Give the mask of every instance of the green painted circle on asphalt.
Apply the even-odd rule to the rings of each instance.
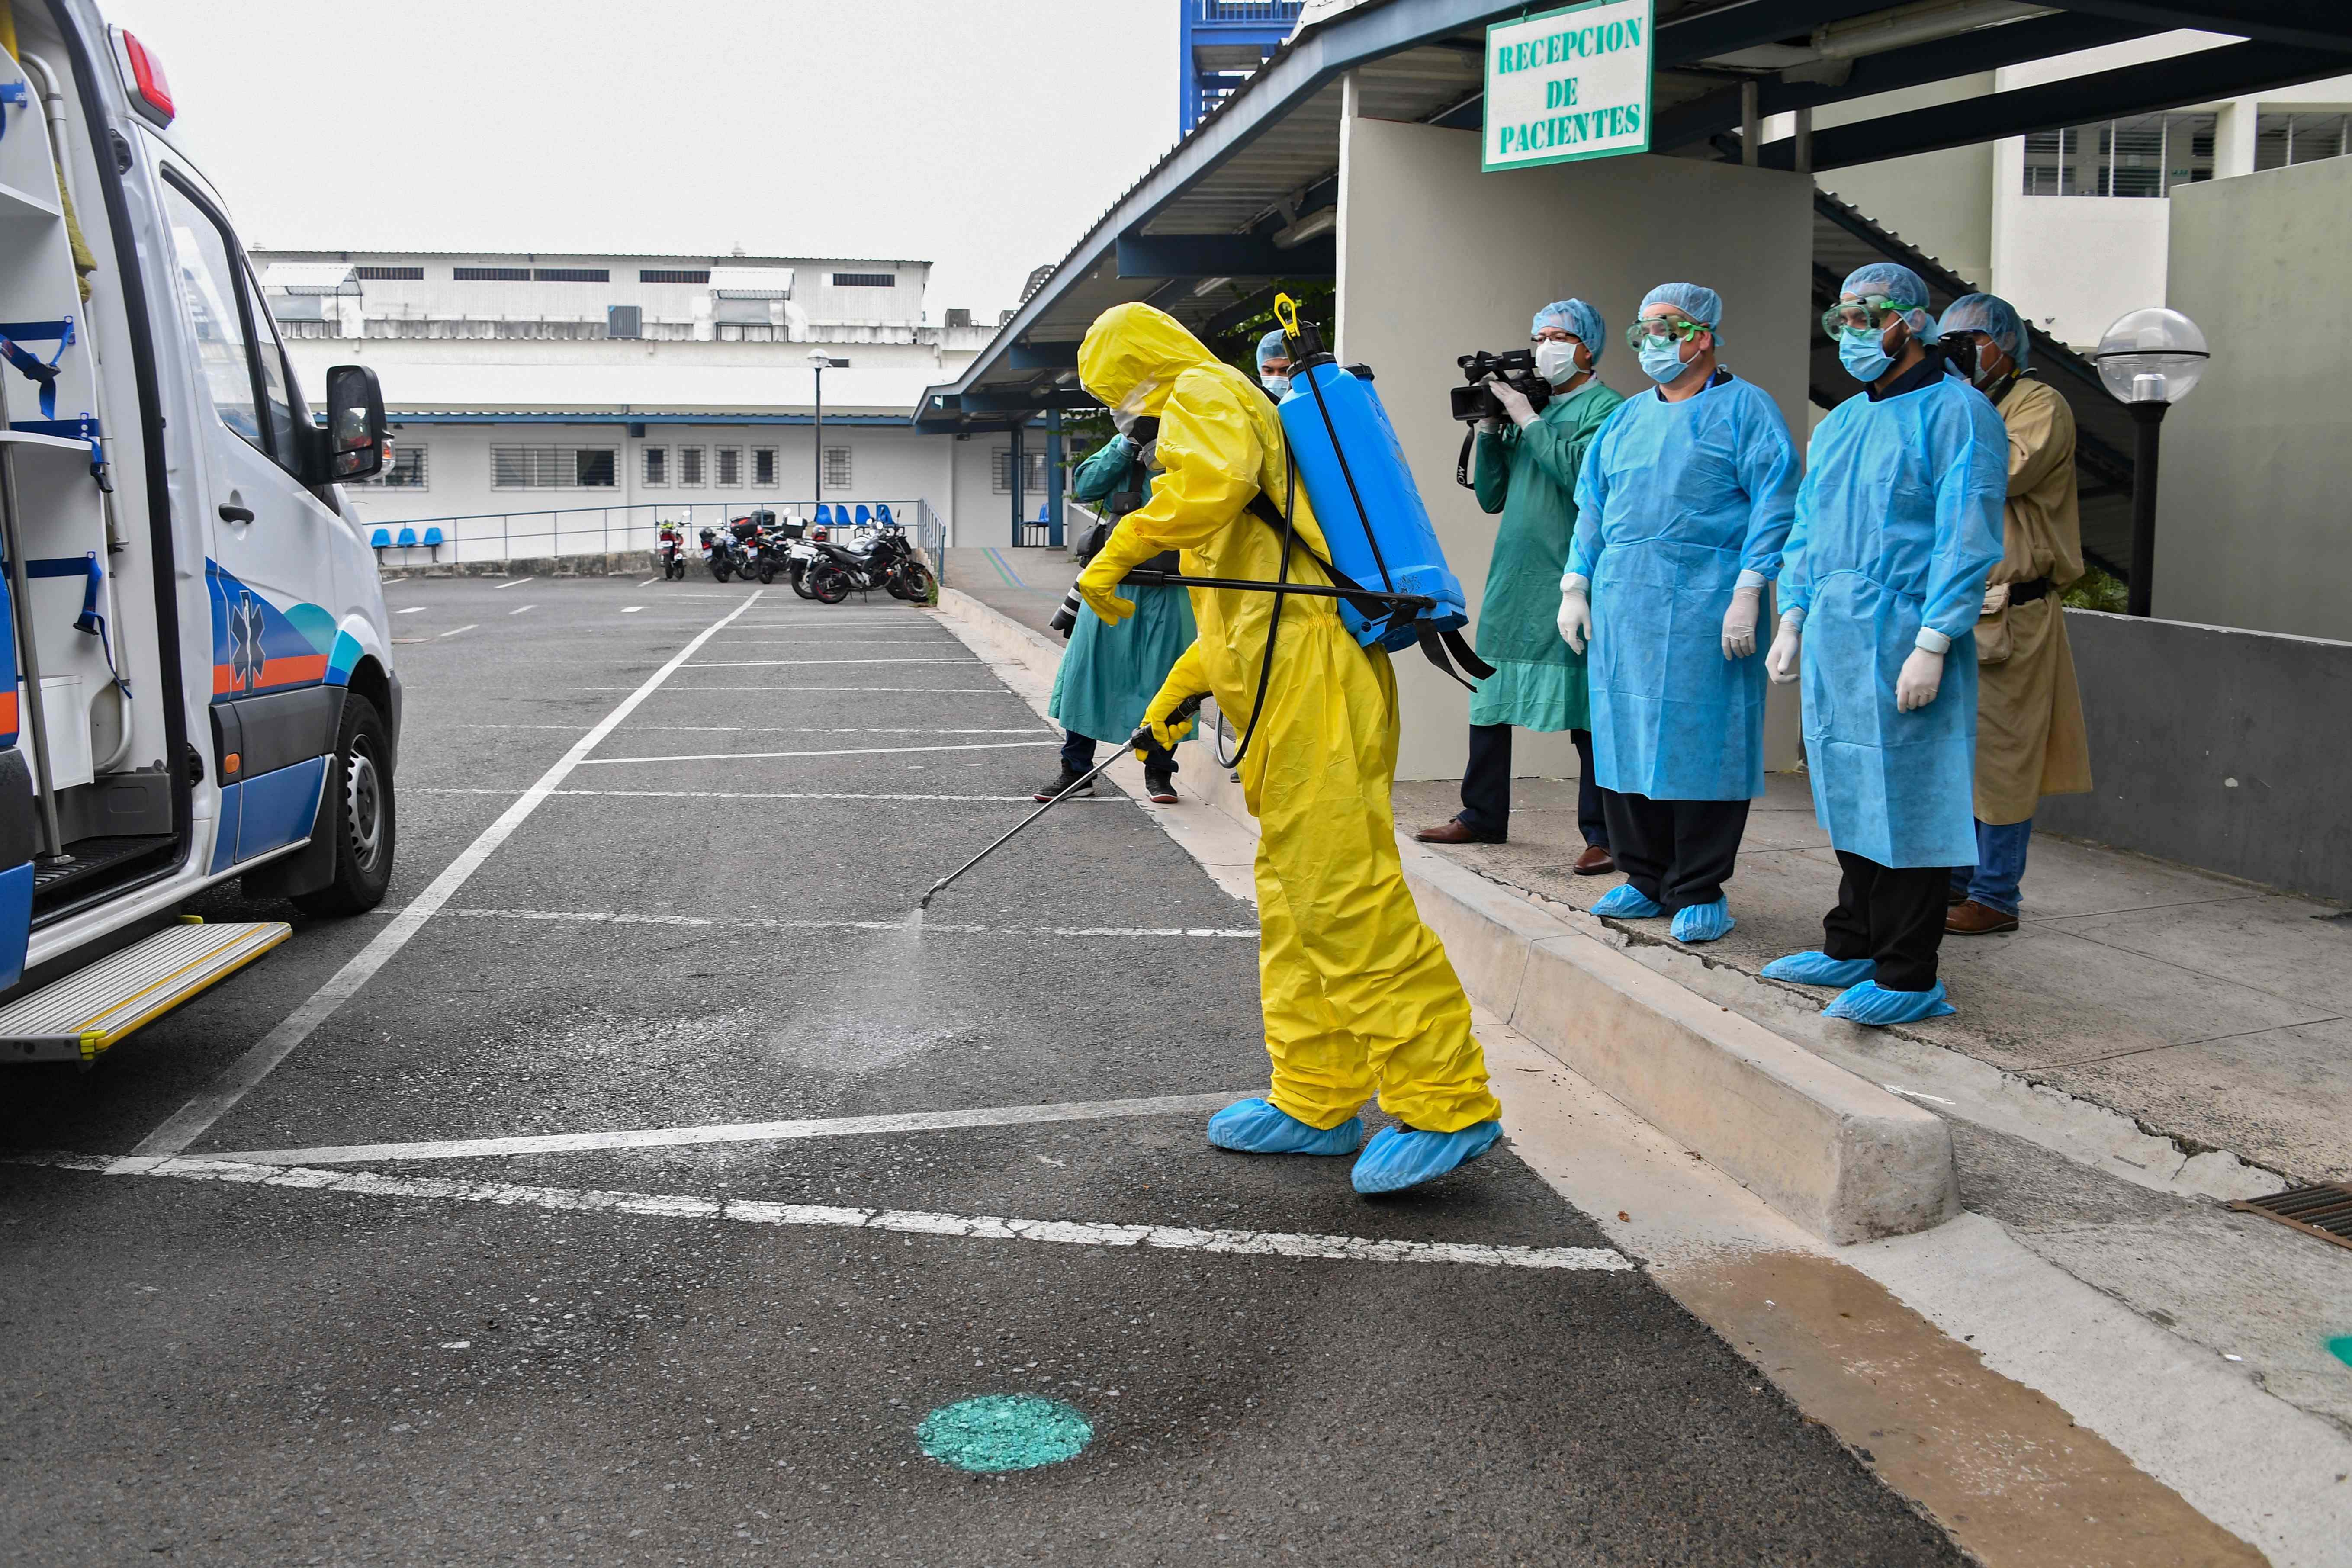
[[[965,1471],[997,1473],[1034,1468],[1075,1458],[1092,1440],[1093,1427],[1076,1409],[1058,1401],[1030,1395],[984,1395],[943,1405],[925,1416],[916,1433],[926,1455]]]

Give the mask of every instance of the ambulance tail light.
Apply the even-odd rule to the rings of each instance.
[[[118,26],[110,29],[115,38],[118,66],[135,110],[159,127],[168,126],[174,117],[175,110],[166,73],[159,58],[131,33]]]

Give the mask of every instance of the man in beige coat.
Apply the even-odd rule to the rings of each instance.
[[[1979,688],[1974,789],[1979,863],[1954,871],[1946,930],[1958,935],[2015,931],[2032,818],[2041,796],[2087,792],[2091,787],[2087,740],[2060,595],[2084,574],[2074,463],[2075,430],[2072,411],[2058,392],[2029,375],[2029,341],[2016,310],[1999,297],[1974,293],[1953,301],[1939,323],[1947,345],[1963,339],[1976,350],[1975,383],[1995,405],[2008,431],[2011,452],[2003,558],[1990,573],[1984,610],[1976,630]]]

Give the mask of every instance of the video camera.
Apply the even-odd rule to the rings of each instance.
[[[1553,396],[1553,388],[1546,377],[1536,369],[1532,349],[1519,349],[1498,354],[1480,352],[1457,357],[1467,384],[1451,389],[1452,418],[1467,423],[1506,417],[1505,411],[1486,382],[1491,375],[1516,388],[1537,411],[1544,408]]]

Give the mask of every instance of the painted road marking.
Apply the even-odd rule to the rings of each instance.
[[[625,614],[639,613],[646,607],[642,605],[623,606],[620,613]]]
[[[1030,741],[973,743],[946,746],[854,748],[848,749],[746,753],[712,753],[584,759],[583,765],[609,765],[622,763],[663,763],[709,761],[776,760],[817,757],[956,752],[977,750],[1030,748],[1061,744],[1059,741],[1051,738]]]
[[[495,585],[494,591],[502,591],[534,580],[533,576],[526,576],[512,578]]]
[[[1187,1114],[1215,1110],[1244,1096],[1237,1092],[852,1117],[700,1125],[622,1131],[225,1152],[203,1156],[208,1161],[273,1165],[348,1164],[381,1161],[414,1161],[729,1143],[787,1142],[823,1138]]]
[[[630,734],[655,731],[709,732],[778,732],[849,734],[1038,734],[1037,726],[940,728],[899,727],[843,727],[638,724],[628,727]],[[446,727],[504,730],[579,730],[578,724],[501,722],[459,722]]]
[[[736,918],[612,911],[565,911],[452,907],[440,911],[448,917],[541,921],[806,931],[902,931],[908,929],[904,918],[888,920]],[[921,930],[927,934],[936,933],[1144,939],[1259,939],[1255,928],[995,926],[927,920]]]
[[[399,609],[395,614],[403,615],[417,613],[423,613],[428,606],[411,606]]]
[[[506,612],[510,616],[515,616],[531,611],[538,607],[536,605],[524,605]]]
[[[923,688],[907,689],[836,686],[724,686],[681,685],[669,688],[675,691],[709,692],[796,692],[816,694],[847,693],[899,694],[936,694],[1018,696],[1007,688]],[[593,686],[575,689],[585,691],[604,692],[631,689],[624,687]],[[501,695],[522,696],[527,694],[509,693]]]
[[[439,638],[446,638],[477,628],[478,624],[469,624],[437,635]]]
[[[994,795],[897,793],[803,792],[739,792],[699,790],[624,790],[563,789],[550,792],[556,796],[686,799],[722,799],[1035,804],[1034,795]],[[513,795],[521,793],[520,789],[481,786],[406,786],[404,794]],[[1068,797],[1063,804],[1134,804],[1134,797],[1112,795]]]
[[[587,755],[647,697],[719,631],[759,599],[759,590],[693,638],[576,742],[338,972],[199,1094],[139,1144],[133,1152],[144,1156],[175,1155],[201,1136],[397,953],[499,847],[505,842]]]
[[[662,1218],[710,1219],[780,1227],[848,1228],[898,1234],[1379,1264],[1451,1265],[1546,1270],[1629,1272],[1636,1266],[1624,1255],[1610,1247],[1543,1247],[1411,1241],[1340,1236],[1063,1221],[811,1205],[390,1175],[375,1172],[229,1163],[195,1158],[55,1154],[12,1157],[8,1163],[125,1176],[140,1176],[302,1189],[359,1195],[478,1203],[577,1213],[606,1213]]]

